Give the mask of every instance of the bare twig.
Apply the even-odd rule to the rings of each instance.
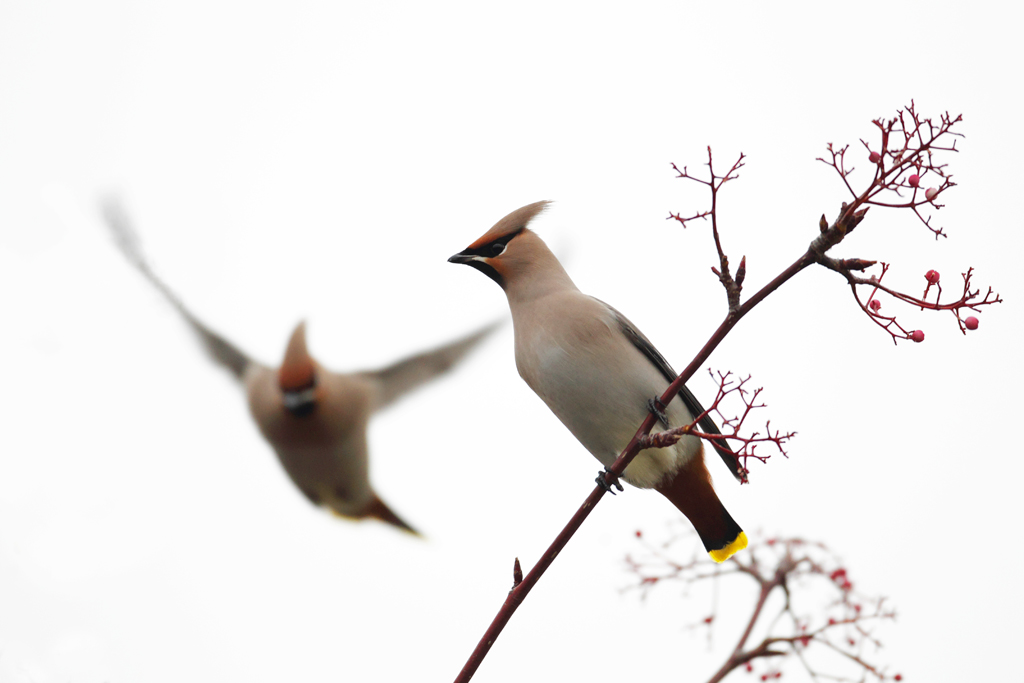
[[[643,597],[666,583],[681,583],[685,586],[738,580],[730,577],[743,576],[757,584],[758,592],[753,610],[733,648],[723,664],[709,679],[709,683],[717,683],[739,668],[752,672],[760,659],[766,664],[760,676],[762,681],[781,677],[783,663],[790,657],[795,658],[813,680],[856,681],[869,675],[880,681],[902,679],[901,674],[889,675],[885,668],[869,660],[864,647],[880,648],[882,643],[874,636],[873,627],[877,622],[895,619],[896,613],[885,604],[884,598],[865,596],[856,591],[841,560],[824,545],[797,538],[767,538],[754,534],[748,549],[749,561],[733,555],[723,569],[704,556],[684,563],[676,559],[672,548],[682,539],[692,539],[692,533],[677,534],[662,544],[652,544],[642,533],[636,532],[642,547],[640,555],[627,555],[627,569],[636,575],[638,581],[633,587]],[[766,605],[774,594],[783,594],[784,603],[767,625]],[[814,665],[806,655],[812,648],[837,654],[839,659],[817,656]],[[712,629],[717,616],[713,613],[691,626]],[[765,634],[759,641],[750,642],[754,630]],[[826,665],[834,674],[815,667]],[[847,676],[852,670],[858,677]]]
[[[717,372],[717,380],[719,387],[714,400],[704,413],[694,416],[691,423],[675,428],[643,436],[640,440],[640,449],[668,447],[678,442],[683,436],[692,435],[730,448],[731,444],[740,443],[740,449],[732,448],[732,453],[740,467],[741,481],[747,482],[746,476],[748,460],[752,458],[765,463],[771,455],[758,454],[756,450],[759,444],[768,444],[784,456],[788,455],[783,447],[796,433],[771,430],[770,421],[766,422],[764,432],[755,431],[748,434],[742,431],[744,424],[753,410],[764,408],[765,404],[756,402],[764,388],[748,389],[747,385],[751,378],[738,379],[730,372]],[[698,422],[711,412],[718,416],[717,423],[721,425],[722,433],[718,434],[705,433],[697,429]],[[732,396],[739,398],[742,403],[742,412],[736,416],[730,416],[723,412],[723,401]],[[709,371],[713,378],[716,374]]]

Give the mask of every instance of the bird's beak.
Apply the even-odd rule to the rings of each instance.
[[[478,259],[479,257],[475,255],[464,252],[461,252],[452,256],[448,260],[449,263],[466,264]]]
[[[447,262],[468,265],[473,268],[480,271],[496,282],[504,289],[505,285],[503,276],[498,271],[494,262],[479,253],[479,249],[468,248],[462,252],[454,255],[449,258]]]

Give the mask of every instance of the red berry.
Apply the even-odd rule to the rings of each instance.
[[[940,276],[938,272],[934,270],[930,270],[926,272],[925,276],[928,283],[933,285],[939,282]]]
[[[769,677],[768,676],[767,674],[763,674],[760,679],[762,681],[767,681]]]
[[[910,337],[914,342],[919,343],[924,341],[925,336],[922,330],[916,330],[911,333]]]
[[[747,672],[751,672],[753,669],[753,668],[752,664],[748,662],[745,667]]]
[[[707,616],[709,617],[705,617],[704,622],[706,624],[711,624],[714,618],[713,616]]]
[[[939,191],[935,188],[928,188],[925,193],[926,199],[932,202],[937,195]]]
[[[880,301],[876,299],[872,299],[869,303],[869,307],[872,311],[876,312],[880,309],[881,305]]]
[[[919,175],[913,174],[908,177],[908,182],[911,187],[915,188],[919,187],[920,179]]]
[[[900,674],[896,674],[893,678],[894,681],[902,681],[902,675]]]
[[[881,156],[879,153],[872,151],[869,156],[870,163],[877,163],[881,160]]]
[[[641,538],[642,536],[642,532],[639,530],[638,529],[635,533],[635,534],[637,538]]]
[[[964,322],[965,326],[968,330],[975,330],[978,328],[979,322],[977,318],[973,316],[969,316]]]

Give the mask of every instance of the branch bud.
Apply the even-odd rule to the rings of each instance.
[[[849,270],[862,271],[876,264],[878,262],[857,258],[851,258],[849,259],[844,259],[840,262],[841,266]]]
[[[850,227],[849,225],[848,231],[852,231],[865,217],[867,212],[870,207],[866,207],[858,211],[854,212],[852,221]]]
[[[523,580],[523,574],[518,556],[514,561],[513,577],[514,581],[513,588],[517,587]]]
[[[824,213],[822,215],[819,221],[819,229],[821,233],[825,233],[829,226],[828,222]]]
[[[745,275],[746,270],[745,255],[741,259],[741,261],[738,267],[735,278],[735,282],[737,286],[742,285]]]

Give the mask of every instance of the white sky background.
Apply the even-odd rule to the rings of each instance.
[[[924,114],[964,113],[962,152],[947,159],[958,184],[935,219],[951,236],[937,243],[910,213],[875,210],[836,254],[892,261],[891,284],[919,294],[926,269],[937,269],[951,294],[968,265],[1007,300],[982,314],[980,330],[964,338],[951,317],[883,304],[928,339],[896,347],[856,309],[838,275],[804,272],[744,321],[712,357],[710,366],[755,376],[774,426],[799,431],[789,458],[753,467],[753,485],[740,488],[712,462],[720,496],[745,528],[826,541],[845,558],[857,587],[890,597],[901,618],[881,633],[887,649],[872,658],[911,680],[1007,680],[1019,674],[1021,590],[1019,416],[1021,303],[1019,8],[998,14],[982,3],[824,3],[787,9],[776,3],[661,3],[630,9],[524,2],[498,10],[447,3],[288,3],[273,7],[239,2],[69,3],[4,1],[0,8],[0,278],[3,452],[0,456],[0,681],[26,682],[452,680],[510,588],[513,557],[531,565],[591,489],[598,466],[516,376],[509,325],[455,373],[391,409],[371,425],[372,476],[383,497],[429,537],[419,542],[376,523],[342,523],[304,503],[256,432],[236,385],[208,362],[175,312],[117,253],[96,212],[97,197],[113,190],[125,199],[156,269],[203,320],[261,360],[277,363],[293,324],[305,317],[314,354],[340,371],[378,366],[508,314],[501,290],[477,272],[445,263],[510,210],[542,198],[557,202],[534,226],[561,255],[578,286],[623,310],[678,368],[705,342],[725,312],[706,227],[682,228],[664,216],[703,209],[707,197],[672,176],[670,161],[699,170],[710,143],[722,170],[744,151],[749,164],[722,195],[723,238],[734,263],[747,254],[750,293],[803,252],[823,212],[833,219],[844,196],[838,177],[816,160],[827,144],[875,140],[870,122],[914,100]],[[723,595],[715,651],[682,627],[705,616],[709,605],[667,585],[641,605],[621,564],[637,528],[659,535],[677,514],[660,496],[633,490],[602,503],[509,624],[476,680],[702,681],[725,659],[753,602],[738,588]],[[707,402],[715,386],[702,374],[689,385]]]

